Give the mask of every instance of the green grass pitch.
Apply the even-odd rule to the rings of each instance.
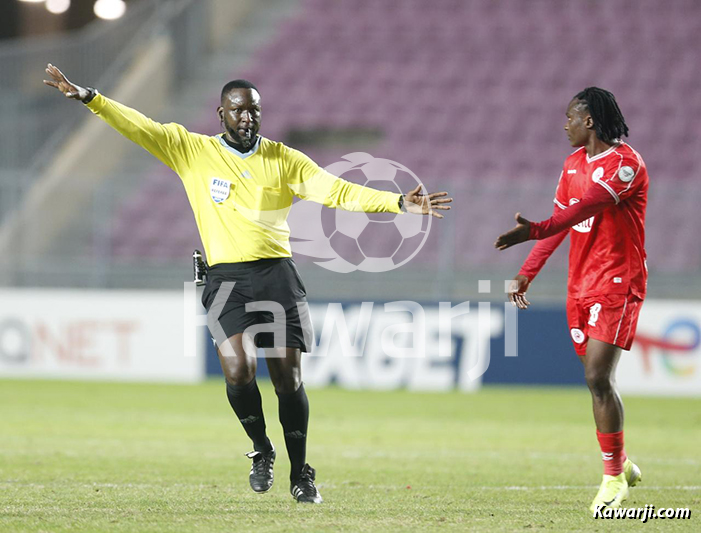
[[[691,521],[595,521],[586,510],[600,482],[601,462],[593,428],[588,391],[581,389],[486,388],[476,394],[416,394],[405,392],[353,392],[336,389],[310,390],[311,416],[308,461],[318,470],[317,479],[325,503],[319,506],[297,505],[289,495],[288,464],[277,416],[277,403],[270,383],[261,383],[270,435],[279,450],[275,485],[267,495],[252,494],[247,479],[250,463],[243,455],[251,447],[227,403],[222,381],[192,386],[0,380],[0,532],[108,532],[377,531],[606,531],[610,530],[653,531],[681,530],[701,531],[701,400],[625,397],[627,451],[643,470],[643,484],[633,489],[626,506],[691,507]]]

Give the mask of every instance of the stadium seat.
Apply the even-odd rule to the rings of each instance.
[[[679,222],[655,196],[678,183],[692,183],[697,176],[692,160],[699,135],[696,117],[700,111],[698,56],[688,42],[699,42],[701,17],[688,16],[694,0],[681,0],[669,5],[650,0],[588,4],[549,0],[492,2],[452,0],[362,0],[354,2],[306,1],[297,15],[285,21],[279,31],[257,51],[249,69],[231,76],[253,79],[265,95],[264,135],[285,141],[291,129],[379,128],[384,138],[373,147],[374,155],[391,158],[409,167],[430,185],[432,178],[456,192],[465,181],[479,185],[479,202],[464,197],[451,216],[458,220],[461,209],[467,210],[469,223],[480,225],[479,235],[461,231],[461,223],[456,221],[455,266],[464,269],[512,260],[489,250],[496,232],[508,228],[515,210],[547,214],[563,159],[571,152],[564,135],[564,110],[569,99],[587,84],[607,87],[617,95],[631,128],[630,143],[646,157],[653,184],[649,217],[657,235],[669,235]],[[155,210],[139,194],[117,212],[113,236],[115,254],[128,254],[149,249],[167,259],[187,252],[178,232],[161,236],[155,248],[148,227],[180,227],[173,223],[185,201],[182,195]],[[679,236],[679,243],[651,235],[647,244],[656,267],[674,272],[699,270],[701,261],[692,236]],[[340,158],[346,151],[339,147],[305,150],[323,166]],[[688,217],[696,207],[692,201],[679,205],[680,217]],[[432,262],[434,255],[422,252],[416,260]],[[145,179],[144,190],[161,178],[155,175]],[[559,54],[548,53],[553,40],[558,41]],[[526,38],[530,46],[518,46]]]

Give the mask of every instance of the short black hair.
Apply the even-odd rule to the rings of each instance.
[[[574,98],[585,104],[593,120],[596,134],[599,139],[605,143],[612,144],[623,136],[628,136],[629,131],[624,118],[613,94],[606,90],[596,87],[588,87],[577,94]]]
[[[223,100],[225,96],[227,96],[230,91],[234,89],[251,89],[255,90],[260,93],[255,85],[251,82],[247,80],[243,79],[238,79],[227,82],[222,89],[221,94],[221,100]]]

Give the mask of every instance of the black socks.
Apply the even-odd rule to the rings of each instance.
[[[304,386],[300,385],[296,392],[290,393],[276,393],[279,400],[279,417],[283,430],[287,449],[291,465],[291,481],[297,479],[306,462],[306,444],[309,413],[309,405]]]
[[[296,481],[306,462],[306,445],[309,414],[309,405],[304,386],[300,385],[296,392],[290,393],[276,393],[279,400],[279,417],[284,433],[285,442],[291,465],[291,479]],[[251,382],[245,385],[232,385],[227,382],[226,389],[229,402],[253,443],[255,451],[265,452],[272,450],[272,445],[266,434],[266,426],[263,413],[261,396],[255,377]]]
[[[272,450],[272,445],[266,434],[266,427],[262,407],[262,401],[259,389],[255,377],[251,382],[245,385],[232,385],[227,382],[226,387],[228,400],[230,404],[243,426],[246,432],[253,442],[255,451],[264,452]]]

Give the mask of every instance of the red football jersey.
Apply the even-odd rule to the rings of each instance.
[[[622,142],[602,153],[590,158],[583,146],[566,159],[558,185],[554,201],[557,206],[563,209],[580,201],[589,187],[602,187],[610,193],[616,203],[590,218],[572,227],[569,232],[570,242],[568,294],[571,298],[581,298],[603,294],[626,294],[630,292],[641,299],[645,297],[647,285],[647,272],[644,227],[649,179],[645,164],[641,156],[626,143]]]

